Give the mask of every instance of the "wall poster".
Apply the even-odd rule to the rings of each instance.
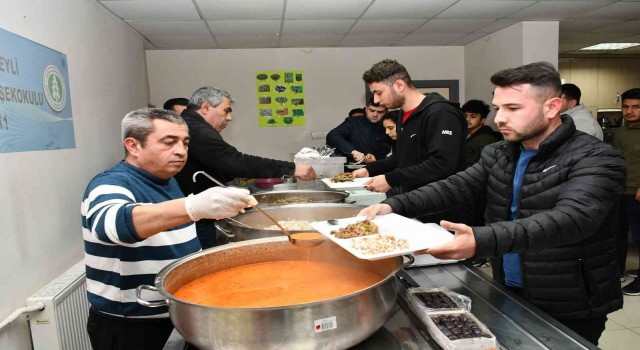
[[[0,153],[64,149],[75,148],[75,143],[67,62],[66,55],[0,28]]]
[[[258,112],[258,123],[260,127],[295,126],[304,126],[306,122],[304,94],[304,81],[303,72],[299,70],[285,70],[281,71],[260,71],[256,72],[256,85]]]

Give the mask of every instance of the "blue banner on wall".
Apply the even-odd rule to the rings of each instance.
[[[75,143],[67,62],[66,55],[7,31],[0,28],[0,153],[76,148]]]

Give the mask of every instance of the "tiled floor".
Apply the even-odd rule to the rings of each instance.
[[[599,340],[599,347],[604,350],[617,350],[640,349],[640,296],[630,296],[624,295],[624,305],[622,309],[608,315],[608,319],[605,330]],[[628,255],[626,264],[627,270],[639,268],[638,263],[638,250],[635,246],[631,245]],[[491,267],[482,267],[481,270],[491,276]],[[621,285],[624,286],[634,280],[630,277],[626,277],[626,281]]]
[[[636,349],[640,348],[640,296],[630,296],[624,295],[624,305],[622,309],[608,315],[608,319],[605,330],[602,335],[599,341],[599,347],[604,350]],[[630,247],[626,263],[627,269],[638,269],[638,250],[635,246],[630,244]],[[630,277],[626,277],[626,281],[622,285],[624,286],[634,280]]]

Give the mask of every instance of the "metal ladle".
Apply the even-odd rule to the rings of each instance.
[[[288,238],[289,242],[295,245],[305,247],[311,247],[316,246],[324,242],[325,239],[323,235],[319,233],[299,233],[291,234],[272,217],[262,209],[256,205],[254,208],[267,218],[278,227],[283,231]],[[214,178],[202,170],[194,173],[192,179],[195,183],[197,175],[201,174],[205,176],[215,183],[224,188],[228,187],[220,181]]]

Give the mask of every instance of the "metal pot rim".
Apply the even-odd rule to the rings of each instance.
[[[255,239],[225,244],[225,245],[208,249],[193,253],[173,262],[161,269],[156,276],[154,282],[156,288],[164,297],[173,301],[200,308],[216,310],[251,311],[267,311],[309,307],[317,304],[349,298],[361,293],[366,290],[374,288],[389,281],[403,266],[402,262],[390,273],[379,281],[363,289],[354,292],[330,299],[323,300],[300,304],[270,307],[228,307],[210,306],[192,303],[177,298],[165,289],[163,283],[164,280],[170,272],[179,266],[199,258],[204,255],[212,254],[216,252],[244,246],[274,242],[288,241],[287,237],[269,237],[267,238]],[[392,259],[402,259],[402,257],[393,257]]]

